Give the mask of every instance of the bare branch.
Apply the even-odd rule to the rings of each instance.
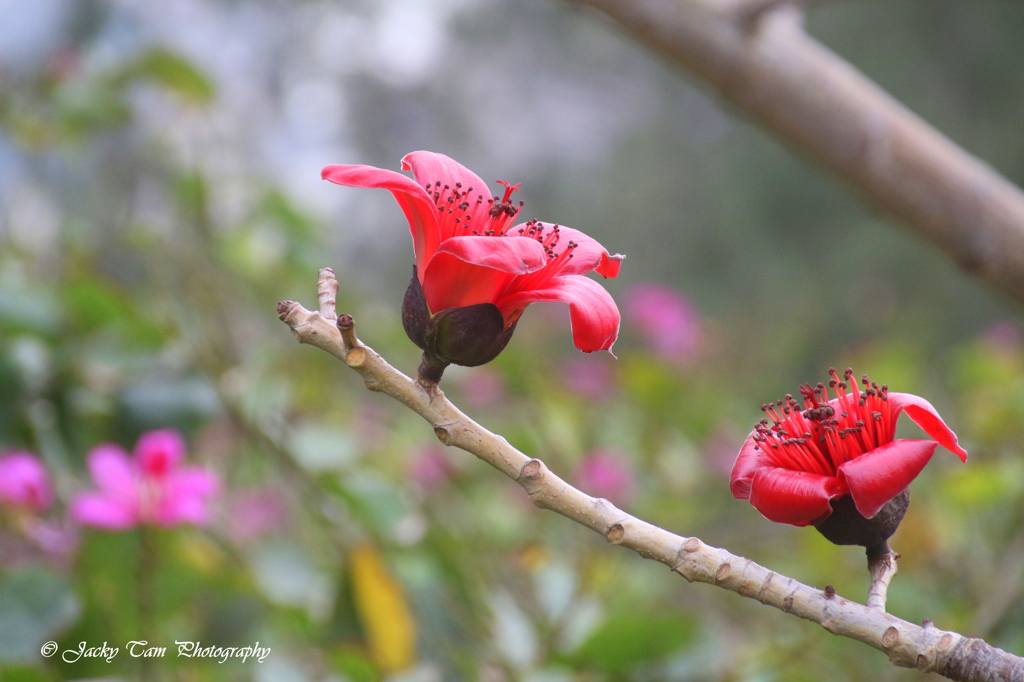
[[[309,311],[293,301],[278,304],[278,314],[302,343],[312,344],[339,358],[361,375],[368,389],[388,394],[427,420],[442,443],[464,449],[519,483],[537,507],[552,510],[604,536],[609,543],[629,548],[641,556],[665,564],[691,582],[702,582],[715,585],[816,623],[831,633],[860,641],[886,653],[894,665],[935,672],[963,682],[989,682],[1024,679],[1024,660],[976,640],[931,625],[919,626],[877,609],[844,599],[830,589],[822,591],[776,573],[748,559],[708,545],[695,537],[682,537],[626,513],[604,499],[590,497],[552,473],[541,460],[529,457],[465,415],[435,387],[431,392],[387,363],[379,354],[355,339],[354,322],[346,322],[354,340],[345,343],[337,326],[326,318],[335,316],[333,310]],[[333,274],[327,269],[320,271],[321,289]]]
[[[333,271],[329,268],[325,268],[320,271],[320,276],[318,280],[318,298],[320,313],[325,319],[332,320],[337,319],[336,306],[336,297],[339,286]]]
[[[803,31],[798,7],[765,0],[572,0],[603,12],[650,48],[705,82],[729,103],[819,165],[840,176],[872,204],[896,216],[970,272],[1024,303],[1024,193],[995,171],[953,143]]]

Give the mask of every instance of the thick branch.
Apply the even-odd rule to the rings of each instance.
[[[351,316],[342,315],[338,321],[345,331],[344,339],[333,310],[310,311],[295,302],[280,302],[278,316],[291,328],[300,342],[314,345],[338,357],[362,376],[368,389],[385,393],[407,406],[431,424],[440,442],[464,449],[519,483],[538,507],[550,509],[603,535],[612,544],[625,546],[645,558],[661,562],[690,581],[716,585],[819,624],[829,632],[869,644],[886,653],[894,665],[941,673],[951,679],[974,682],[1024,679],[1024,660],[974,639],[930,626],[919,626],[874,608],[841,598],[833,590],[821,591],[776,573],[745,558],[708,545],[697,538],[676,535],[617,509],[609,501],[588,496],[554,474],[538,459],[530,458],[462,413],[435,387],[431,392],[387,363],[380,355],[357,340]],[[330,287],[333,271],[320,270],[320,291]]]
[[[605,13],[646,45],[705,82],[730,104],[820,165],[852,185],[869,202],[895,215],[966,269],[1024,303],[1024,193],[986,165],[954,144],[837,56],[804,33],[796,6],[779,5],[751,15],[751,0],[573,0]]]

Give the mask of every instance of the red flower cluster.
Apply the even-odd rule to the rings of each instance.
[[[414,178],[389,170],[362,165],[325,166],[321,177],[335,183],[348,186],[389,189],[395,197],[409,222],[415,253],[415,276],[409,295],[424,298],[426,321],[406,322],[406,329],[417,344],[446,363],[473,365],[489,361],[506,345],[511,330],[527,306],[538,301],[563,301],[569,304],[575,346],[584,351],[610,350],[618,334],[620,316],[613,299],[601,285],[583,275],[593,270],[606,277],[617,276],[622,255],[610,255],[598,242],[577,230],[534,220],[514,225],[523,203],[513,204],[511,198],[519,186],[504,182],[504,196],[491,196],[486,184],[473,172],[444,155],[422,151],[409,154],[402,160],[402,170],[411,170]],[[473,335],[447,329],[439,320],[448,311],[483,305],[496,307],[500,323],[485,348],[466,349],[459,341],[438,340],[437,334],[480,337],[480,328],[491,325],[489,308],[453,318],[455,327],[473,326]]]
[[[863,390],[859,389],[850,368],[845,371],[842,381],[832,368],[828,387],[821,383],[812,388],[808,383],[801,387],[802,403],[788,395],[775,403],[761,406],[766,415],[747,438],[737,457],[731,476],[731,490],[735,498],[750,500],[754,507],[770,520],[799,526],[823,524],[832,514],[836,504],[846,497],[851,498],[857,513],[867,519],[874,517],[885,504],[904,491],[928,462],[939,444],[966,460],[967,454],[930,402],[911,394],[889,392],[888,387],[869,382],[867,375],[862,378]],[[904,412],[934,440],[894,439],[896,422]]]

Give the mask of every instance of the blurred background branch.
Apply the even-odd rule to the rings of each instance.
[[[895,215],[919,235],[937,246],[962,267],[1024,304],[1024,192],[936,130],[803,31],[800,3],[779,3],[758,10],[752,24],[748,5],[712,0],[572,0],[600,11],[652,50],[702,80],[724,100],[817,164],[844,179],[870,204]]]

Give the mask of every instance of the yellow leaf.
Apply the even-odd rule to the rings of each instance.
[[[376,665],[385,673],[395,672],[410,667],[415,659],[415,624],[402,589],[389,572],[376,548],[369,544],[361,544],[352,549],[350,555],[350,566],[355,606],[367,637],[371,656]]]

